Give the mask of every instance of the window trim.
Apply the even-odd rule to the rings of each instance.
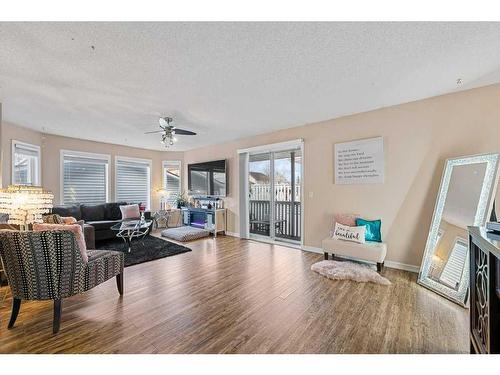
[[[162,189],[166,189],[165,181],[166,179],[165,166],[166,168],[167,163],[178,163],[180,173],[179,178],[179,185],[180,189],[179,193],[183,194],[182,193],[183,189],[183,181],[182,174],[183,176],[182,164],[182,160],[177,159],[173,159],[171,160],[163,160],[162,163]]]
[[[15,160],[14,155],[16,146],[19,145],[24,146],[28,148],[31,148],[38,153],[38,161],[37,165],[38,173],[38,180],[36,184],[33,184],[33,186],[42,186],[42,168],[41,157],[42,159],[41,150],[41,146],[13,139],[12,138],[11,147],[11,184],[14,184],[15,169],[14,166]]]
[[[149,192],[148,197],[148,201],[146,206],[146,210],[149,211],[151,210],[152,198],[152,159],[139,158],[133,157],[129,157],[116,155],[114,159],[115,159],[114,166],[114,193],[115,201],[118,201],[117,197],[118,193],[117,172],[117,165],[119,161],[134,162],[143,164],[147,164],[149,167],[148,191]]]
[[[108,203],[110,199],[110,175],[109,170],[111,162],[111,154],[106,154],[94,153],[78,151],[62,149],[60,151],[60,169],[59,173],[60,183],[60,192],[59,196],[60,204],[64,206],[64,156],[74,156],[83,158],[94,159],[103,159],[107,161],[106,174],[106,203]]]

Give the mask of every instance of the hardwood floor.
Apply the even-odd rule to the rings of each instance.
[[[417,285],[416,274],[385,268],[384,275],[394,283],[389,287],[349,281],[331,281],[309,270],[314,262],[322,260],[322,255],[229,237],[221,236],[216,239],[206,239],[189,243],[190,252],[126,268],[123,298],[118,293],[113,279],[83,295],[64,299],[61,329],[58,335],[52,335],[52,302],[23,302],[15,328],[7,330],[12,299],[8,287],[1,288],[0,323],[0,352],[5,353],[468,353],[468,311]]]

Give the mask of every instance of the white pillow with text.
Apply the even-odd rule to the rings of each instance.
[[[336,222],[332,238],[334,239],[354,242],[362,244],[365,243],[365,238],[366,226],[359,226],[353,227],[347,226]]]

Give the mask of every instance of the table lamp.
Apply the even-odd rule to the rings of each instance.
[[[52,202],[54,197],[52,193],[45,190],[41,187],[18,185],[11,185],[7,188],[0,190],[0,213],[5,213],[9,215],[8,224],[20,225],[20,230],[27,230],[29,225],[42,222],[42,214],[49,213],[54,204]]]

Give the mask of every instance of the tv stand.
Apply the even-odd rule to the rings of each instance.
[[[209,209],[189,207],[184,207],[182,210],[182,219],[183,225],[185,225],[208,230],[211,234],[212,232],[215,238],[219,232],[226,232],[226,220],[227,216],[226,213],[226,209]]]

